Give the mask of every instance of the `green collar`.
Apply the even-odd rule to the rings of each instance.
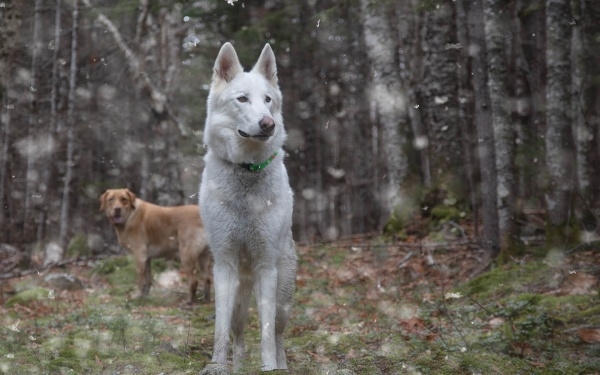
[[[276,151],[275,153],[271,155],[268,159],[261,163],[254,164],[248,163],[244,163],[238,164],[243,168],[253,172],[259,172],[268,166],[275,157],[277,156],[278,152]]]

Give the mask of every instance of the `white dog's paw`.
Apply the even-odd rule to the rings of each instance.
[[[230,375],[231,373],[227,365],[219,364],[215,363],[211,363],[206,365],[204,369],[198,374],[201,375]]]

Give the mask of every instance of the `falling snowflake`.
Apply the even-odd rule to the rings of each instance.
[[[445,299],[458,299],[462,297],[462,295],[460,293],[456,292],[449,292],[445,294]]]
[[[20,324],[20,320],[17,320],[17,322],[10,326],[9,327],[10,330],[14,332],[20,332],[19,328],[18,330],[18,325]]]

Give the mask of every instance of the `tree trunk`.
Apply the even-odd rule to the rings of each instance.
[[[546,117],[547,128],[545,136],[546,156],[546,165],[548,176],[547,191],[545,196],[549,222],[546,235],[549,245],[571,241],[573,233],[569,228],[571,218],[575,176],[575,158],[571,122],[572,116],[570,108],[571,102],[571,73],[570,46],[571,28],[569,24],[571,18],[570,0],[546,0],[546,19],[547,41],[546,55],[547,65]]]
[[[426,189],[430,189],[433,183],[432,179],[431,164],[429,152],[430,143],[427,132],[427,127],[424,122],[419,103],[419,98],[418,88],[419,84],[423,78],[421,55],[422,43],[420,29],[421,31],[423,19],[416,15],[413,17],[406,17],[414,8],[418,6],[418,0],[413,0],[404,2],[398,2],[396,8],[396,13],[398,28],[398,38],[401,42],[402,46],[399,55],[400,76],[403,82],[404,89],[407,91],[407,102],[406,106],[413,136],[412,146],[418,152],[420,167],[420,172],[423,185]]]
[[[600,128],[600,70],[600,54],[597,37],[600,33],[600,25],[598,21],[600,14],[600,2],[591,0],[574,0],[572,5],[574,21],[572,42],[573,72],[573,123],[576,127],[577,173],[577,186],[584,201],[584,213],[583,217],[585,225],[591,225],[591,229],[598,224],[597,213],[592,209],[598,205],[600,198],[600,157],[597,145]]]
[[[54,31],[54,46],[52,58],[51,92],[50,95],[50,108],[49,137],[56,139],[60,130],[58,124],[58,111],[59,89],[59,67],[60,63],[59,58],[59,53],[61,49],[61,17],[62,7],[61,0],[56,0]],[[48,157],[44,162],[44,166],[41,172],[42,176],[42,181],[40,185],[40,194],[45,198],[40,209],[38,222],[37,239],[38,243],[43,241],[46,235],[46,229],[48,213],[51,209],[52,203],[50,197],[51,188],[50,185],[54,179],[53,166],[54,162],[53,157]]]
[[[460,134],[460,138],[464,152],[464,174],[466,178],[468,187],[469,202],[472,210],[474,234],[477,238],[480,235],[479,204],[477,197],[476,178],[477,174],[476,147],[472,134],[476,133],[474,118],[474,96],[471,84],[471,67],[470,62],[469,49],[465,47],[470,45],[468,34],[468,16],[466,7],[464,1],[457,1],[456,6],[457,39],[460,50],[457,69],[458,87],[458,113]]]
[[[75,122],[74,115],[75,101],[77,69],[77,56],[78,40],[77,36],[78,28],[78,18],[79,14],[78,5],[78,0],[75,0],[73,4],[72,21],[71,48],[71,60],[69,78],[69,90],[67,108],[67,142],[66,169],[63,188],[62,199],[60,222],[59,242],[62,247],[66,249],[69,224],[69,215],[71,188],[71,183],[73,179],[74,159],[74,132]]]
[[[510,18],[510,11],[503,0],[483,0],[484,12],[485,37],[488,77],[488,81],[494,136],[497,180],[498,210],[500,241],[501,251],[508,250],[511,244],[515,242],[513,238],[515,224],[515,182],[513,161],[515,156],[515,146],[514,128],[509,107],[511,103],[508,85],[508,69],[509,63],[506,51],[510,51],[509,44],[506,40]]]
[[[388,184],[383,193],[388,199],[384,206],[394,210],[401,204],[399,192],[401,184],[404,180],[407,173],[408,163],[403,147],[406,141],[402,131],[408,127],[407,118],[407,98],[402,88],[396,55],[398,50],[395,36],[387,18],[388,9],[381,4],[370,0],[360,0],[364,37],[367,53],[371,79],[368,98],[372,103],[378,117],[383,143],[384,158],[388,176]]]
[[[11,231],[9,228],[8,221],[10,218],[8,211],[5,207],[5,197],[8,196],[6,188],[8,184],[7,183],[8,166],[9,144],[11,137],[11,130],[10,126],[11,116],[11,111],[9,110],[8,97],[8,90],[10,86],[10,82],[7,80],[4,87],[1,87],[2,102],[2,108],[0,111],[0,121],[2,124],[2,147],[0,151],[0,228],[2,228],[2,233],[0,233],[0,241],[5,242],[10,242],[10,235]]]
[[[11,242],[11,237],[10,218],[8,206],[10,192],[8,180],[9,170],[9,148],[11,140],[11,121],[13,105],[9,99],[9,94],[12,82],[12,76],[13,60],[16,49],[17,36],[21,22],[21,15],[18,6],[15,1],[5,1],[4,6],[0,8],[0,101],[2,106],[0,110],[0,124],[2,124],[2,139],[0,151],[0,229],[0,242]]]
[[[415,17],[423,16],[421,35],[417,37],[421,44],[420,68],[421,74],[418,85],[419,108],[422,115],[423,122],[428,127],[427,138],[432,183],[433,187],[440,187],[449,191],[454,195],[459,195],[465,190],[464,181],[461,177],[463,157],[461,143],[459,139],[458,96],[458,86],[456,68],[459,53],[455,47],[456,41],[456,23],[449,21],[455,18],[454,2],[436,2],[436,7],[431,6],[424,12],[416,14]],[[419,1],[415,6],[422,6],[423,2]]]
[[[524,33],[527,39],[532,34],[524,31],[524,22],[519,16],[528,5],[518,0],[513,9],[511,28],[513,32],[512,55],[513,66],[509,74],[512,78],[514,105],[510,111],[514,119],[515,145],[515,213],[522,214],[526,201],[533,195],[539,195],[539,188],[536,183],[538,173],[531,173],[536,168],[535,161],[542,159],[542,152],[540,142],[536,142],[539,136],[534,119],[537,115],[534,111],[534,100],[539,100],[540,93],[532,93],[533,84],[535,71],[528,64],[524,47]],[[540,70],[537,64],[533,64],[536,71]]]
[[[484,38],[484,30],[482,0],[468,1],[468,27],[470,39],[470,51],[472,60],[472,80],[475,102],[474,120],[476,125],[478,141],[478,153],[481,179],[480,190],[482,202],[483,228],[483,234],[481,244],[485,252],[482,267],[486,267],[499,253],[499,234],[497,200],[497,181],[495,157],[493,125],[491,111],[491,106],[488,88],[487,65],[486,67],[487,56]]]
[[[30,216],[33,212],[33,207],[32,198],[36,195],[35,190],[36,183],[39,183],[35,168],[33,136],[36,133],[39,119],[40,89],[38,79],[39,72],[40,58],[42,47],[41,17],[42,9],[42,0],[35,0],[32,49],[31,78],[29,92],[31,100],[27,136],[28,137],[26,149],[26,182],[24,198],[23,219],[23,235],[29,236],[30,225],[29,227]]]

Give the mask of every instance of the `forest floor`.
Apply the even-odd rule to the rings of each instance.
[[[285,334],[289,371],[280,373],[300,374],[600,374],[600,307],[598,279],[600,268],[600,251],[591,248],[574,251],[550,251],[539,257],[533,248],[525,255],[473,278],[470,273],[480,266],[480,251],[459,235],[450,239],[439,233],[436,238],[410,238],[400,241],[376,237],[362,237],[310,246],[298,246],[299,264],[295,305]],[[199,304],[185,309],[186,286],[175,264],[153,261],[155,283],[148,298],[129,300],[134,291],[134,269],[130,256],[117,256],[104,259],[73,262],[64,266],[0,281],[0,312],[1,316],[0,374],[197,374],[211,359],[214,325],[214,303]],[[252,307],[246,331],[249,356],[242,373],[256,374],[260,367],[258,323],[256,309]],[[57,284],[46,276],[53,273],[73,276],[81,282]]]

